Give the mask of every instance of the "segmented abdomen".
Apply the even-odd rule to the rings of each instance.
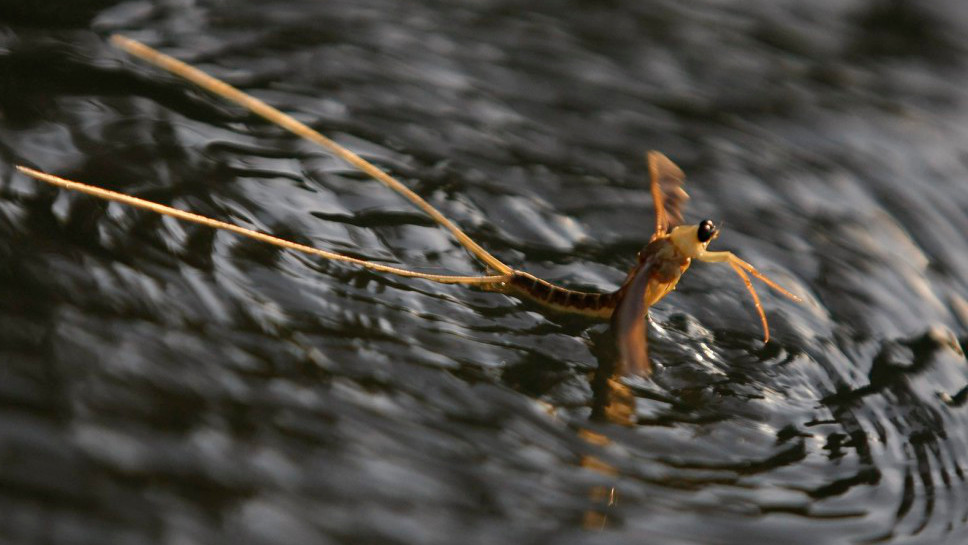
[[[507,284],[518,291],[523,292],[542,303],[562,311],[572,312],[601,317],[609,317],[617,304],[620,292],[604,293],[594,293],[571,290],[560,287],[522,271],[514,271]]]

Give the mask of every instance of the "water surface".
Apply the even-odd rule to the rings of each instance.
[[[966,369],[961,350],[968,336],[968,132],[967,9],[958,2],[582,2],[425,2],[280,0],[273,2],[87,2],[52,11],[0,4],[0,338],[0,539],[18,543],[453,543],[456,536],[466,543],[963,543],[968,537]],[[726,267],[699,263],[653,312],[649,346],[658,370],[651,381],[618,382],[614,395],[634,404],[623,423],[593,420],[595,370],[612,356],[605,324],[552,313],[516,297],[383,275],[308,258],[39,185],[12,170],[21,163],[338,251],[430,272],[476,274],[482,270],[454,240],[394,194],[314,147],[112,49],[105,38],[119,31],[202,67],[299,118],[398,176],[505,262],[576,289],[615,289],[650,234],[653,221],[643,153],[659,148],[689,174],[689,221],[711,218],[726,225],[715,247],[734,251],[807,300],[801,306],[760,288],[775,339],[766,346],[744,286]]]

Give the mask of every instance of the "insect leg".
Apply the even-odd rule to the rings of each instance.
[[[746,272],[748,272],[775,290],[796,302],[802,302],[801,298],[783,288],[760,272],[750,264],[741,259],[731,252],[727,251],[704,251],[696,258],[702,261],[709,262],[725,262],[729,264],[744,282],[753,299],[764,329],[764,342],[769,342],[769,330],[767,320],[759,298]]]
[[[757,293],[749,277],[743,269],[742,267],[730,260],[729,264],[740,277],[743,281],[747,289],[751,295],[762,324],[764,332],[764,343],[769,343],[769,328],[766,316]]]
[[[728,261],[732,264],[746,270],[748,272],[765,283],[772,288],[785,296],[798,303],[803,302],[802,298],[792,293],[779,285],[758,271],[750,264],[739,258],[730,252],[726,252],[729,256]]]

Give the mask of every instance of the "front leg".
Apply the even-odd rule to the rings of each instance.
[[[705,262],[727,262],[743,281],[753,300],[764,330],[764,343],[769,342],[769,328],[767,319],[759,298],[751,281],[746,272],[748,272],[782,294],[797,302],[802,302],[802,299],[783,288],[757,270],[750,264],[739,258],[730,251],[703,251],[695,258]]]

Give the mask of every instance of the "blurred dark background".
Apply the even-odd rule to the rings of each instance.
[[[957,1],[713,1],[263,1],[168,1],[0,2],[0,543],[614,543],[963,544],[968,538],[966,367],[961,350],[968,338],[968,37],[968,5]],[[477,273],[482,269],[448,236],[396,195],[308,144],[113,49],[106,38],[118,31],[188,61],[292,114],[392,172],[511,265],[574,288],[614,290],[650,234],[653,221],[643,153],[658,148],[689,175],[690,222],[709,217],[725,226],[714,248],[732,250],[807,300],[799,306],[759,286],[775,339],[766,346],[743,284],[726,267],[699,263],[652,313],[649,348],[657,369],[651,381],[624,381],[633,417],[621,422],[595,421],[591,375],[612,357],[605,323],[561,315],[507,295],[392,277],[307,258],[41,185],[13,170],[23,164],[338,251],[431,272]]]

